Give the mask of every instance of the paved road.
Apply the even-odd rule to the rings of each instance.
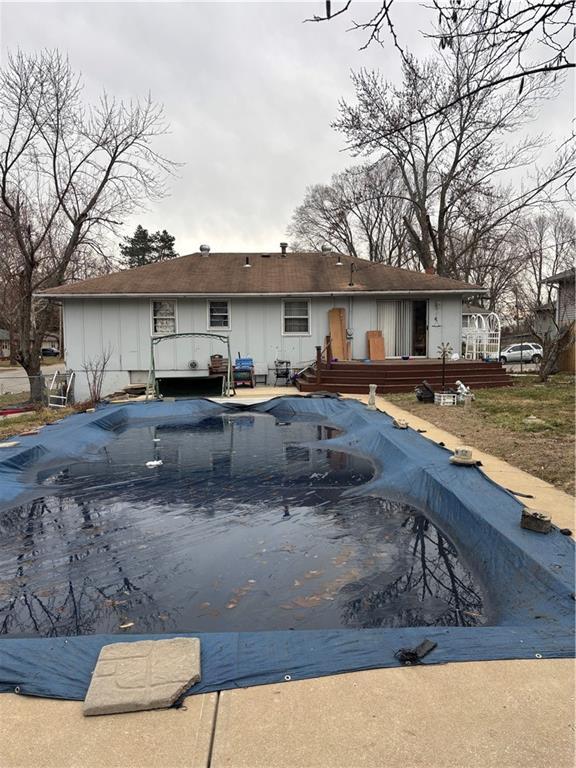
[[[28,378],[23,368],[17,367],[15,368],[0,368],[0,395],[11,393],[18,393],[29,394],[29,385]],[[56,370],[66,371],[65,363],[49,364],[43,365],[41,369],[43,374],[53,374]]]
[[[519,363],[511,363],[504,365],[505,370],[510,373],[533,373],[537,372],[539,366],[536,364],[524,362],[522,365],[518,362]]]

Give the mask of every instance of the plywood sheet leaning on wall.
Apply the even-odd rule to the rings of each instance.
[[[377,330],[378,331],[367,331],[366,333],[368,358],[371,360],[384,360],[386,359],[383,335],[381,331]]]
[[[348,348],[346,336],[346,321],[344,308],[334,308],[328,311],[329,325],[329,329],[331,340],[331,351],[333,359],[342,360],[348,360]]]

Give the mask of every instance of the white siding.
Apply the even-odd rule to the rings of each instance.
[[[460,354],[461,350],[462,320],[462,299],[460,295],[454,297],[430,298],[428,312],[428,358],[438,358],[438,348],[441,343],[450,344],[454,352]]]
[[[561,282],[558,287],[557,310],[557,322],[560,327],[571,324],[576,318],[575,285],[575,280]]]
[[[148,371],[150,359],[151,305],[148,299],[65,299],[64,304],[64,331],[66,362],[69,368],[77,371],[76,399],[87,398],[86,378],[81,368],[85,362],[107,350],[111,352],[104,388],[105,393],[120,389],[132,381],[143,380],[136,372]],[[366,356],[366,331],[377,328],[377,297],[331,297],[311,298],[310,335],[286,336],[282,334],[282,300],[278,298],[230,298],[231,330],[219,332],[229,337],[232,356],[250,356],[258,363],[272,367],[275,359],[289,359],[293,366],[302,366],[315,358],[315,345],[323,346],[328,330],[328,309],[341,306],[346,310],[347,326],[353,331],[352,352],[353,358],[362,359]],[[157,376],[206,375],[210,354],[226,354],[226,346],[213,339],[184,338],[162,342],[154,347]],[[437,345],[442,341],[449,341],[455,350],[459,349],[461,330],[461,300],[460,296],[430,300],[429,327],[429,355],[435,358]],[[177,299],[177,329],[178,333],[195,332],[207,333],[207,299]],[[188,368],[191,360],[197,361],[199,367],[193,372]],[[438,309],[434,316],[439,324],[431,324],[437,301]]]

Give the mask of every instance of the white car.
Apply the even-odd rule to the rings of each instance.
[[[532,343],[524,342],[525,343],[513,344],[501,351],[499,360],[503,363],[524,362],[531,362],[536,364],[540,362],[544,351],[540,345]]]

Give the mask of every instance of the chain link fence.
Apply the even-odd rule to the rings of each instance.
[[[44,405],[48,405],[50,394],[61,395],[66,388],[69,374],[64,367],[54,377],[55,372],[44,373],[33,377],[29,377],[19,371],[5,370],[0,369],[0,408],[12,405],[19,405],[29,402],[31,382],[39,381]],[[68,402],[73,402],[71,397]]]

